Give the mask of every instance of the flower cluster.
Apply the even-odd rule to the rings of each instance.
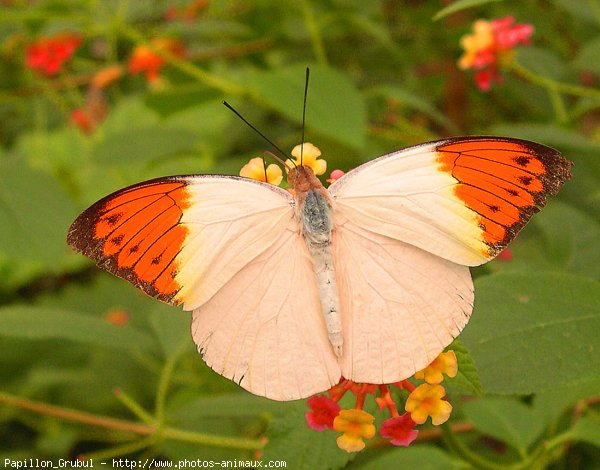
[[[46,76],[55,76],[61,71],[63,64],[71,58],[81,44],[82,38],[78,35],[70,33],[62,33],[56,35],[42,38],[30,44],[25,53],[25,60],[26,66],[33,70]]]
[[[283,179],[283,173],[280,167],[275,164],[271,164],[267,166],[263,158],[259,157],[255,157],[243,166],[239,174],[241,176],[276,185],[280,185]],[[317,147],[307,141],[303,146],[299,145],[295,146],[291,153],[294,159],[288,159],[285,163],[287,168],[291,168],[295,165],[302,165],[310,167],[317,176],[325,173],[327,165],[325,160],[319,159],[321,152]],[[333,170],[331,177],[326,181],[331,182],[343,175],[342,170]]]
[[[343,378],[338,384],[327,391],[327,395],[315,395],[306,400],[310,410],[305,415],[308,426],[316,431],[332,430],[342,434],[337,439],[337,446],[348,452],[357,452],[365,447],[364,439],[370,439],[376,434],[375,417],[363,409],[366,397],[372,395],[380,410],[386,409],[390,416],[382,422],[379,431],[380,436],[396,446],[407,446],[417,438],[418,432],[415,426],[425,423],[430,416],[433,425],[438,425],[447,421],[452,410],[451,404],[445,399],[446,393],[441,383],[445,375],[449,377],[456,376],[458,369],[456,355],[452,350],[442,353],[424,369],[415,373],[414,380],[425,382],[417,385],[408,379],[392,384],[373,384],[357,383]],[[309,166],[317,176],[324,174],[327,166],[326,161],[319,159],[321,151],[311,143],[305,142],[302,148],[299,144],[291,152],[294,160],[289,159],[284,163],[290,168],[295,165]],[[281,169],[275,164],[266,165],[263,158],[257,157],[250,160],[240,171],[240,176],[246,177],[277,185],[281,183],[283,176]],[[342,398],[349,391],[356,397],[354,409],[343,409],[339,403]],[[343,176],[344,172],[340,170],[333,170],[326,181],[331,183]],[[403,414],[398,411],[397,401],[402,397]]]
[[[365,447],[364,439],[371,439],[376,434],[375,417],[363,409],[367,395],[372,395],[380,410],[387,409],[390,417],[382,421],[379,431],[380,436],[396,446],[407,446],[417,438],[418,432],[415,426],[425,423],[430,416],[433,425],[439,425],[447,421],[452,410],[452,406],[445,398],[446,392],[441,383],[444,374],[453,378],[457,372],[457,361],[453,351],[447,351],[439,355],[429,366],[415,374],[414,379],[421,379],[426,382],[416,386],[411,380],[405,380],[392,384],[361,384],[345,379],[327,392],[328,396],[319,394],[308,399],[307,404],[311,410],[306,413],[307,424],[316,431],[331,430],[342,433],[337,439],[338,446],[348,452],[357,452]],[[343,410],[338,403],[348,391],[356,396],[354,409]],[[402,415],[398,410],[397,400],[404,403]],[[404,399],[398,398],[404,395],[395,391],[405,390],[409,395]]]
[[[80,35],[66,32],[51,36],[41,37],[30,44],[25,51],[25,65],[35,72],[45,77],[54,77],[63,71],[64,64],[70,60],[84,40]],[[114,64],[99,70],[92,75],[84,95],[83,103],[72,110],[70,116],[71,122],[86,134],[91,134],[106,117],[108,112],[108,104],[103,91],[122,77],[125,67],[119,64]],[[177,40],[166,38],[155,38],[147,44],[140,44],[134,48],[128,60],[127,71],[132,75],[143,73],[149,84],[155,85],[158,81],[160,71],[165,65],[166,61],[165,56],[183,57],[185,52],[183,44]],[[192,2],[196,8],[202,7],[201,2]]]
[[[514,48],[521,44],[525,45],[530,44],[530,38],[534,30],[532,24],[514,24],[514,17],[506,17],[490,21],[478,20],[473,25],[473,33],[462,37],[461,45],[465,52],[459,60],[458,65],[462,70],[471,69],[476,70],[475,80],[480,90],[489,91],[494,81],[501,84],[502,80],[500,69],[509,65],[514,56]]]

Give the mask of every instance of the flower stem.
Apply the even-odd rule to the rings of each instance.
[[[4,392],[0,392],[0,403],[5,403],[43,415],[56,417],[65,420],[100,427],[142,435],[150,435],[155,433],[156,429],[154,426],[145,425],[123,420],[93,414],[81,411],[48,404],[14,396]]]
[[[499,470],[507,468],[503,465],[499,465],[489,461],[478,454],[472,451],[458,438],[456,436],[448,423],[446,423],[440,426],[442,433],[442,437],[444,442],[448,448],[463,459],[471,464],[476,468],[488,470]]]
[[[133,398],[124,392],[120,389],[115,389],[114,394],[117,399],[127,408],[139,419],[146,424],[151,426],[155,426],[155,420],[149,413],[145,411],[141,405],[136,402]]]
[[[0,391],[0,403],[4,403],[47,416],[51,416],[73,422],[146,436],[155,436],[159,431],[158,427],[93,414],[81,411],[26,399]],[[242,438],[213,435],[178,429],[171,427],[160,428],[160,436],[165,439],[170,439],[178,441],[191,442],[201,445],[225,448],[253,450],[264,448],[264,443],[258,439]]]
[[[155,399],[155,413],[158,423],[162,423],[164,419],[164,412],[167,394],[169,385],[173,372],[177,357],[177,354],[173,354],[166,361],[161,373]]]
[[[532,83],[542,87],[562,93],[575,96],[591,98],[600,101],[600,90],[592,88],[560,82],[547,77],[542,76],[525,67],[514,60],[508,67],[516,74],[522,78]]]

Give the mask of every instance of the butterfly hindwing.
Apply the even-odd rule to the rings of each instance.
[[[341,359],[342,375],[357,382],[372,383],[392,383],[408,378],[431,363],[460,332],[469,320],[473,305],[473,285],[468,267],[456,264],[400,241],[367,231],[347,220],[337,230],[335,236],[334,260],[339,291],[346,294],[340,295],[344,343],[344,353]]]
[[[192,335],[200,353],[211,368],[255,394],[278,400],[300,399],[326,390],[339,382],[340,368],[328,339],[323,319],[312,261],[299,231],[288,230],[270,248],[244,267],[212,298],[193,312]]]

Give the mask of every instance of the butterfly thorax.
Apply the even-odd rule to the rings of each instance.
[[[333,226],[332,213],[332,200],[327,191],[316,177],[311,168],[302,166],[290,170],[289,181],[294,187],[297,207],[297,215],[299,219],[302,234],[313,261],[323,315],[328,333],[329,340],[336,355],[341,357],[343,340],[341,328],[341,319],[339,311],[339,296],[334,269],[331,243]]]

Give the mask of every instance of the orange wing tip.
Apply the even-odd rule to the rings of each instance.
[[[116,192],[95,203],[78,217],[70,227],[67,237],[67,243],[77,251],[94,260],[99,267],[126,280],[147,294],[169,304],[178,305],[183,302],[176,297],[181,287],[176,278],[179,270],[178,255],[184,245],[189,229],[181,223],[182,212],[190,206],[190,195],[187,189],[189,182],[185,177],[171,177],[147,181]]]
[[[457,183],[454,188],[454,195],[474,212],[482,232],[482,239],[489,248],[484,255],[491,257],[496,256],[518,233],[536,212],[546,204],[546,194],[556,195],[564,183],[572,177],[571,171],[572,163],[564,158],[559,152],[549,147],[525,140],[497,137],[466,137],[446,140],[438,143],[435,147],[440,170],[451,174]]]

